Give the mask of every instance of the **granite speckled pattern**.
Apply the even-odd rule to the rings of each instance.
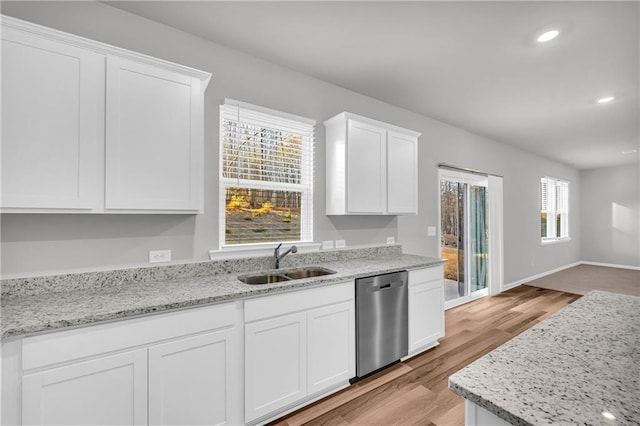
[[[1,280],[2,297],[27,296],[44,293],[59,292],[65,292],[86,289],[110,288],[117,285],[151,281],[166,281],[215,275],[267,270],[273,267],[273,256],[260,256],[209,261],[152,266],[114,270],[19,278],[5,279]],[[282,268],[303,266],[315,262],[329,262],[365,258],[372,258],[401,255],[402,251],[401,245],[392,245],[350,248],[327,251],[301,253],[285,257],[281,263]]]
[[[597,291],[592,291],[580,299],[449,377],[449,387],[461,396],[514,425],[640,425],[640,297]],[[615,421],[607,420],[602,414],[606,410],[616,417]]]
[[[290,261],[282,269],[307,265],[326,267],[338,272],[336,274],[265,285],[250,285],[240,282],[236,277],[247,273],[266,270],[260,259],[254,261],[242,259],[223,261],[232,272],[214,273],[188,273],[166,280],[166,273],[159,273],[160,278],[151,274],[144,280],[119,280],[120,271],[114,271],[116,277],[113,281],[105,280],[99,285],[87,286],[80,283],[74,288],[70,284],[75,278],[71,275],[64,278],[72,289],[67,291],[43,292],[39,291],[28,295],[2,296],[2,338],[75,326],[200,305],[241,299],[317,286],[330,285],[365,276],[438,265],[444,263],[442,259],[401,254],[401,250],[389,248],[385,250],[366,250],[367,257],[346,250],[312,254],[306,257],[293,255],[287,257]],[[76,274],[75,279],[82,279],[86,274]]]

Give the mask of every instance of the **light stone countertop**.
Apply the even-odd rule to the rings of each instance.
[[[238,280],[237,276],[262,270],[263,263],[254,261],[244,265],[244,272],[225,273],[220,271],[203,275],[202,271],[194,277],[192,273],[186,273],[181,277],[183,270],[208,267],[208,261],[192,266],[179,264],[179,276],[169,279],[149,269],[118,271],[107,273],[72,274],[56,277],[58,286],[66,285],[71,288],[64,291],[50,291],[31,294],[20,294],[21,288],[36,283],[41,286],[51,285],[51,280],[47,277],[15,282],[6,281],[7,289],[2,299],[2,338],[77,326],[159,312],[247,298],[334,284],[360,277],[440,265],[446,260],[435,258],[401,254],[398,250],[391,251],[384,249],[371,252],[371,257],[362,258],[334,255],[334,259],[324,260],[320,258],[308,265],[325,267],[334,270],[337,274],[264,285],[247,285]],[[102,281],[93,287],[83,288],[83,276],[96,275]],[[146,274],[143,281],[131,281],[131,277]],[[230,268],[228,263],[234,261],[226,261],[222,266],[227,269],[237,268],[238,264]],[[130,281],[120,279],[125,274]],[[111,285],[109,279],[116,284]]]
[[[459,395],[514,425],[640,425],[640,297],[597,291],[593,291],[449,377],[449,387]],[[607,420],[602,414],[606,410],[616,417],[615,421]]]

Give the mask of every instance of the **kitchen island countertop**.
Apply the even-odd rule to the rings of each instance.
[[[449,387],[470,402],[515,425],[569,424],[602,425],[640,425],[640,297],[597,291],[592,291],[580,299],[449,377]],[[607,412],[616,417],[614,421],[606,419]]]

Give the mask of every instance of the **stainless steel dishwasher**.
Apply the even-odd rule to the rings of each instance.
[[[356,372],[358,379],[370,373],[396,361],[408,354],[408,289],[407,284],[408,274],[405,270],[400,272],[356,279],[356,337],[357,343],[356,354],[357,358],[356,367]]]

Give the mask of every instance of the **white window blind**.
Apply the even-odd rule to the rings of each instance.
[[[267,243],[287,241],[313,241],[313,187],[314,129],[315,121],[234,101],[227,100],[220,108],[220,175],[221,193],[225,194],[220,216],[224,222],[220,245]]]
[[[541,240],[543,243],[548,242],[553,242],[569,238],[569,182],[549,177],[542,177],[540,184],[540,206],[541,228]]]

